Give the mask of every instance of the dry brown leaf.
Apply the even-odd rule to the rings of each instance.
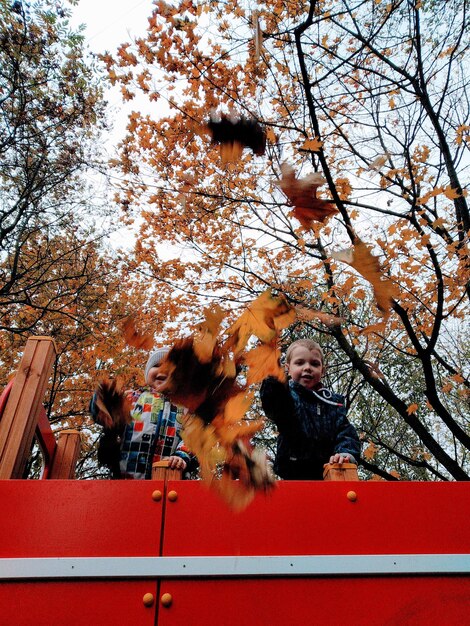
[[[239,392],[240,388],[234,377],[230,378],[221,373],[222,354],[218,345],[214,348],[211,361],[203,362],[198,358],[194,345],[193,336],[176,341],[165,358],[160,365],[160,372],[166,376],[165,382],[160,388],[161,392],[168,396],[174,403],[187,407],[191,413],[195,413],[207,423],[211,422],[222,410],[228,399]]]
[[[374,170],[380,170],[387,162],[389,158],[389,156],[386,152],[386,154],[380,155],[375,158],[369,165],[369,169]]]
[[[219,305],[204,310],[204,321],[198,325],[197,329],[193,336],[194,342],[194,351],[199,360],[203,363],[209,363],[212,359],[217,342],[217,336],[223,316],[223,312]]]
[[[383,315],[387,316],[392,305],[393,300],[397,295],[397,291],[395,286],[392,281],[383,275],[379,259],[371,254],[371,246],[356,238],[355,247],[335,252],[331,256],[335,259],[347,263],[359,272],[364,278],[370,282],[373,288],[377,307]]]
[[[106,429],[117,428],[123,427],[131,421],[130,413],[132,405],[128,399],[120,378],[114,379],[104,379],[98,383],[95,393],[94,399],[98,412],[95,421]]]
[[[378,363],[374,363],[370,361],[366,360],[364,360],[364,361],[369,368],[370,369],[370,373],[373,378],[380,379],[384,379],[385,377],[383,373],[381,371],[379,367]]]
[[[262,52],[263,40],[263,36],[260,24],[259,16],[259,12],[256,10],[252,12],[252,24],[254,32],[254,56],[255,62],[258,62]]]
[[[296,305],[295,308],[297,319],[301,321],[310,321],[317,320],[331,328],[336,326],[340,326],[344,322],[344,318],[331,314],[316,310],[310,309],[301,305]]]
[[[263,126],[253,119],[239,118],[223,114],[218,117],[215,116],[211,118],[207,125],[209,131],[212,139],[212,144],[220,144],[222,159],[225,163],[231,161],[235,161],[239,159],[245,147],[250,148],[254,154],[260,156],[265,153],[266,145],[266,132]]]
[[[152,349],[154,341],[153,336],[149,334],[142,334],[137,331],[136,324],[134,316],[129,316],[123,321],[122,330],[126,344],[140,349],[147,350],[147,351]]]
[[[317,198],[317,189],[327,181],[318,173],[312,173],[302,179],[297,179],[293,168],[287,164],[281,165],[281,178],[277,184],[289,200],[293,208],[293,213],[305,229],[311,229],[313,221],[319,222],[323,222],[329,217],[339,211],[331,201],[324,200]]]
[[[364,449],[363,453],[363,457],[367,460],[372,460],[375,456],[378,450],[378,448],[373,442],[369,442],[368,446]]]
[[[243,391],[229,399],[225,405],[224,410],[223,421],[227,424],[233,424],[241,421],[250,407],[253,400],[253,393],[246,393]]]

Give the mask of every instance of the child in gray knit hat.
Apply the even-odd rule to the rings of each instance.
[[[163,347],[152,352],[149,357],[145,369],[145,380],[148,385],[154,387],[153,383],[155,382],[160,364],[169,352],[171,348],[167,347]],[[157,370],[153,371],[150,378],[149,377],[151,370]]]
[[[197,460],[185,446],[181,438],[182,418],[186,410],[171,403],[159,390],[167,377],[160,372],[160,365],[171,348],[164,347],[155,350],[150,355],[144,370],[146,387],[125,392],[131,406],[130,415],[132,419],[118,434],[114,431],[107,433],[115,439],[115,454],[119,459],[101,459],[102,463],[111,468],[114,478],[135,479],[151,478],[152,464],[161,460],[168,460],[170,468],[179,469],[187,473],[197,467]],[[93,418],[99,423],[95,394],[90,404],[90,408]],[[107,437],[106,429],[101,441]],[[107,442],[106,449],[111,448]]]

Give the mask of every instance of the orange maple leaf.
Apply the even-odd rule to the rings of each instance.
[[[295,310],[297,315],[297,319],[301,321],[310,321],[317,320],[329,327],[339,326],[344,322],[344,318],[331,314],[316,310],[310,309],[307,307],[300,305],[296,305]]]
[[[377,306],[383,315],[387,315],[392,305],[392,300],[397,294],[396,286],[387,278],[383,274],[379,259],[371,254],[371,246],[356,238],[356,242],[353,248],[339,251],[332,254],[333,258],[346,263],[358,271],[372,285]]]
[[[262,341],[268,343],[274,339],[279,331],[288,326],[295,320],[295,311],[283,296],[273,296],[270,290],[266,290],[253,302],[248,305],[247,309],[233,325],[228,329],[227,333],[229,337],[226,343],[226,348],[233,347],[235,355],[240,354],[246,346],[250,337],[255,336]]]
[[[457,189],[450,186],[448,186],[444,188],[443,192],[444,194],[447,198],[452,200],[461,197],[462,193],[457,190]]]
[[[135,320],[134,316],[129,316],[123,321],[122,330],[126,344],[140,349],[149,350],[153,347],[154,340],[152,335],[148,334],[141,334],[136,328]]]
[[[204,309],[204,321],[198,325],[197,330],[194,335],[194,342],[193,346],[196,355],[202,363],[207,363],[211,361],[217,341],[217,335],[224,314],[220,306],[216,305],[212,309],[208,308]]]
[[[274,377],[283,382],[286,376],[284,370],[280,365],[280,361],[281,353],[275,342],[268,344],[261,344],[247,353],[243,359],[248,367],[247,380],[247,385],[263,381],[266,377],[270,376]]]
[[[174,402],[187,408],[191,413],[184,418],[183,440],[199,459],[202,478],[208,481],[233,508],[241,509],[253,498],[256,491],[271,489],[275,481],[264,453],[251,447],[250,440],[264,425],[264,419],[247,419],[245,416],[252,403],[253,394],[248,391],[248,386],[254,382],[258,382],[268,375],[274,375],[282,379],[284,375],[279,365],[279,353],[276,344],[280,330],[295,320],[295,311],[282,296],[272,296],[271,291],[266,291],[252,303],[228,331],[228,339],[222,344],[218,336],[223,314],[220,308],[206,309],[204,321],[198,326],[193,336],[176,341],[160,365],[160,371],[166,378],[159,390]],[[244,361],[248,366],[247,381],[242,385],[237,379],[237,365]],[[265,343],[244,354],[247,342],[253,335],[271,344]],[[222,463],[222,480],[213,481]],[[237,478],[237,487],[233,486],[233,478]],[[232,479],[227,482],[227,475]]]
[[[365,364],[369,367],[370,373],[373,378],[380,379],[384,379],[385,377],[383,373],[381,371],[377,362],[372,362],[368,360],[364,360]]]
[[[281,189],[288,199],[293,207],[293,213],[305,229],[311,229],[313,221],[323,222],[332,215],[338,212],[336,206],[330,201],[320,199],[316,196],[318,187],[322,185],[327,181],[318,173],[312,173],[302,179],[297,179],[293,168],[289,165],[284,163],[281,167],[281,172],[282,176],[277,185]]]
[[[252,12],[252,24],[254,31],[254,58],[256,62],[258,62],[262,52],[263,40],[263,35],[260,24],[259,16],[259,12],[256,10]]]
[[[387,322],[383,321],[376,324],[373,324],[366,327],[359,331],[359,335],[368,335],[374,333],[381,335],[384,333],[386,327],[386,323]]]
[[[323,146],[323,141],[322,141],[317,137],[313,138],[315,139],[306,140],[300,149],[303,150],[308,151],[319,152]]]
[[[250,407],[253,400],[253,392],[247,393],[244,390],[239,393],[228,400],[224,408],[223,419],[225,423],[232,424],[241,421]]]
[[[386,152],[385,154],[377,156],[369,165],[369,169],[376,170],[380,170],[387,162],[389,158],[389,156]]]

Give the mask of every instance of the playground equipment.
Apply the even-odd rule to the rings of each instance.
[[[52,339],[35,336],[28,341],[17,375],[0,401],[0,616],[0,626],[168,626],[288,626],[292,624],[321,625],[336,621],[362,626],[470,625],[470,484],[465,482],[433,483],[358,481],[353,467],[326,467],[324,482],[280,482],[272,494],[260,496],[244,511],[235,513],[200,481],[182,481],[162,464],[156,464],[151,481],[72,480],[80,436],[72,431],[56,440],[44,425],[42,400],[56,351]],[[23,480],[21,476],[34,433],[47,444],[45,480]]]

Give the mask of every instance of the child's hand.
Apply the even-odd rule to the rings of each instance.
[[[338,453],[336,454],[331,456],[329,462],[330,464],[334,464],[337,463],[341,465],[344,462],[350,462],[350,458],[349,454],[342,454]]]
[[[183,471],[185,470],[187,465],[185,461],[181,458],[177,456],[171,456],[166,459],[169,463],[169,468],[174,469],[182,470]]]

